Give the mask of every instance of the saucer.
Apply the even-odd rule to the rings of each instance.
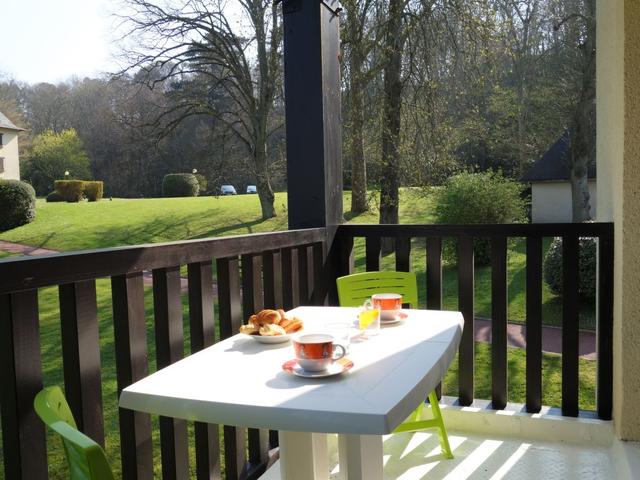
[[[294,375],[306,378],[319,378],[332,376],[340,374],[349,370],[353,367],[353,362],[345,357],[341,359],[337,360],[325,370],[319,371],[308,371],[299,366],[296,359],[289,360],[282,365],[283,370]]]
[[[380,321],[381,325],[385,325],[394,324],[399,322],[404,319],[408,317],[407,313],[403,312],[400,312],[390,319],[382,319],[381,317]]]

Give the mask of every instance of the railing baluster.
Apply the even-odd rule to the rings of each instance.
[[[430,237],[426,239],[426,251],[427,255],[426,268],[426,308],[434,310],[441,310],[442,306],[442,268],[441,237]],[[442,395],[442,382],[436,386],[436,393],[439,400]]]
[[[190,344],[192,353],[197,352],[215,343],[215,328],[213,312],[213,294],[212,261],[188,264],[189,317],[190,321]],[[198,480],[210,480],[220,478],[220,461],[219,430],[218,425],[195,422],[194,427],[196,458],[196,476]]]
[[[579,241],[577,235],[562,236],[562,256],[563,260],[562,277],[563,298],[562,309],[562,414],[568,416],[578,416],[579,360],[579,259]]]
[[[158,370],[164,368],[180,360],[184,356],[183,348],[184,340],[181,295],[180,267],[168,267],[153,270],[153,287],[155,330],[156,356]],[[160,428],[162,472],[164,479],[179,479],[188,478],[189,472],[189,462],[187,432],[187,424],[185,420],[159,416]]]
[[[37,289],[0,295],[0,381],[2,385],[0,395],[5,475],[7,479],[48,479],[45,427],[34,411],[33,404],[34,397],[42,388],[42,374]]]
[[[473,404],[474,392],[474,372],[475,368],[474,349],[474,268],[473,237],[463,236],[458,239],[458,306],[464,318],[464,326],[459,349],[459,400],[461,405],[466,406]]]
[[[59,291],[65,394],[79,429],[104,447],[104,433],[100,353],[98,320],[97,315],[96,284],[94,279],[74,283],[61,285]]]
[[[491,242],[491,270],[492,326],[492,342],[491,346],[492,358],[492,408],[497,409],[505,409],[507,402],[507,275],[507,241],[505,237],[492,237]]]
[[[244,255],[241,257],[242,269],[243,315],[246,320],[252,315],[262,309],[264,305],[264,300],[262,292],[262,257],[258,255]],[[265,464],[268,460],[268,452],[269,446],[268,431],[259,429],[248,428],[248,439],[249,461],[253,467]]]
[[[112,277],[112,296],[118,397],[124,388],[148,375],[147,350],[143,276],[141,271]],[[153,461],[150,418],[148,414],[120,408],[119,413],[122,471],[124,479],[144,479],[153,477]]]
[[[283,308],[282,270],[281,253],[277,251],[264,252],[263,255],[264,301],[265,308]]]
[[[300,305],[299,283],[298,254],[297,249],[286,248],[281,251],[282,281],[283,307],[286,311]]]
[[[299,296],[300,305],[309,305],[309,294],[310,290],[309,279],[309,273],[308,252],[306,246],[297,247],[298,261]]]
[[[381,253],[381,238],[376,236],[375,236],[365,238],[366,244],[366,271],[380,271]]]
[[[313,243],[312,249],[313,277],[312,305],[325,305],[327,298],[327,273],[325,269],[325,259],[326,255],[325,250],[325,245],[323,242]]]
[[[596,405],[599,418],[605,420],[611,420],[612,414],[613,368],[613,288],[614,278],[613,274],[614,258],[613,227],[611,232],[600,237],[598,245],[598,301],[597,332],[597,394]]]
[[[540,411],[542,404],[542,237],[527,237],[526,242],[526,406],[528,412],[535,413]]]
[[[238,257],[233,257],[217,259],[216,265],[218,288],[220,324],[221,337],[223,340],[236,334],[243,322],[242,316],[240,294],[240,275]],[[246,464],[245,445],[245,429],[224,425],[224,451],[226,479],[235,479],[240,477]]]
[[[281,253],[278,251],[271,251],[262,253],[264,292],[264,304],[265,308],[282,308],[283,304],[282,295],[282,272]],[[269,430],[269,444],[271,448],[279,446],[278,432],[274,430]]]
[[[426,304],[428,309],[435,310],[442,310],[442,241],[440,237],[429,237],[426,241],[427,258],[426,271],[427,278],[426,283]]]
[[[400,237],[395,239],[396,261],[396,270],[399,271],[407,272],[411,271],[410,259],[411,245],[411,237]]]

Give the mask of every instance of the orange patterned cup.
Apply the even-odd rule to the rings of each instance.
[[[386,320],[391,320],[399,313],[402,306],[402,295],[393,293],[381,293],[372,295],[372,302],[374,307],[380,309],[381,313],[381,319]]]
[[[301,334],[292,339],[296,358],[300,366],[304,369],[310,371],[321,371],[325,370],[335,361],[345,356],[345,349],[342,345],[334,344],[334,338],[332,335],[320,333]],[[342,351],[336,355],[333,349],[339,349]]]

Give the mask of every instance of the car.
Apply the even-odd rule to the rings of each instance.
[[[249,194],[256,194],[257,192],[257,187],[254,185],[248,185],[246,189],[246,193]]]
[[[236,195],[237,193],[235,187],[232,185],[222,185],[221,188],[221,194],[224,195]]]

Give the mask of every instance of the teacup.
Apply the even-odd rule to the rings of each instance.
[[[298,363],[304,370],[313,371],[321,371],[325,370],[335,361],[345,356],[346,352],[344,347],[338,344],[334,344],[334,336],[322,333],[309,333],[307,334],[302,334],[292,339],[296,359]],[[335,352],[337,348],[341,352]]]
[[[374,294],[371,299],[374,307],[380,309],[381,313],[381,320],[393,320],[400,311],[402,307],[402,295],[394,293],[381,293],[379,294]]]

